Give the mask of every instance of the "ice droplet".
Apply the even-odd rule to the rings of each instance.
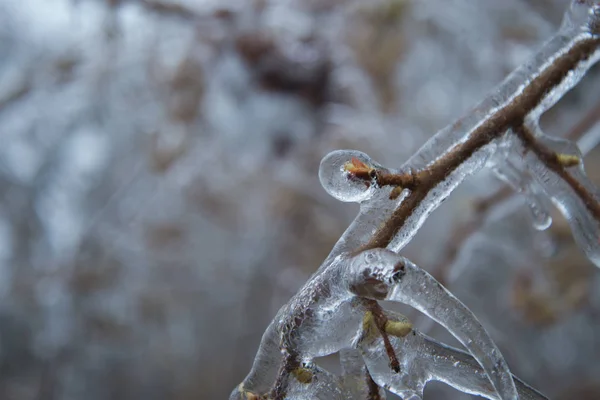
[[[324,189],[333,197],[344,202],[362,202],[372,197],[374,190],[372,182],[367,181],[354,177],[347,170],[347,166],[353,163],[358,164],[362,163],[368,167],[374,167],[375,164],[368,155],[359,151],[351,150],[337,150],[330,153],[324,157],[320,164],[319,173],[319,179]]]
[[[594,215],[593,208],[600,200],[600,191],[587,177],[581,163],[568,168],[573,183],[570,184],[550,169],[533,154],[527,154],[524,159],[528,169],[535,178],[541,189],[558,208],[568,221],[576,242],[586,255],[596,266],[600,267],[600,220]],[[546,136],[538,125],[531,126],[537,136],[537,141],[557,154],[572,156],[582,159],[582,154],[573,142]],[[575,192],[574,187],[579,187],[581,192],[586,192],[588,199],[583,199],[580,193]],[[517,151],[523,151],[522,147],[517,149]]]
[[[541,207],[539,203],[531,201],[528,203],[531,215],[533,227],[537,230],[542,231],[548,229],[552,223],[552,219],[549,213],[545,208]]]

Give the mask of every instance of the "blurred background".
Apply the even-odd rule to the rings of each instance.
[[[317,180],[319,160],[332,149],[360,149],[388,167],[398,167],[435,132],[468,110],[557,29],[568,0],[364,0],[0,0],[0,400],[225,399],[249,370],[264,329],[277,311],[318,267],[359,209],[330,199]],[[554,399],[600,399],[600,274],[573,244],[567,224],[556,214],[554,226],[542,233],[533,229],[527,204],[485,171],[463,184],[430,218],[404,254],[437,277],[476,313],[498,344],[515,374]],[[546,132],[585,144],[587,173],[600,185],[600,125],[600,72],[597,67],[542,120]],[[453,345],[452,337],[409,309],[405,312],[424,331]],[[471,399],[445,386],[433,384],[426,389],[426,399]],[[335,370],[335,357],[322,362]]]

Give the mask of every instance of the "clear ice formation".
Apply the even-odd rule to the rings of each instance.
[[[353,160],[357,160],[367,165],[375,165],[369,156],[362,152],[351,150],[338,150],[330,153],[321,161],[319,172],[319,179],[323,187],[330,195],[338,200],[345,202],[361,202],[370,199],[375,192],[375,188],[357,179],[350,179],[350,174],[345,170],[345,166]]]
[[[569,224],[576,242],[586,255],[596,266],[600,267],[600,207],[600,192],[585,174],[582,162],[568,168],[568,172],[574,183],[569,184],[566,180],[540,161],[539,157],[531,152],[527,152],[525,159],[526,167],[536,179],[547,197],[552,201],[565,217]],[[582,154],[574,143],[566,140],[548,137],[542,132],[538,125],[534,124],[531,128],[537,140],[547,148],[557,153],[582,159]],[[589,196],[586,202],[585,196],[578,195],[574,187],[579,191],[584,190]],[[515,151],[522,149],[521,145],[517,143]]]
[[[531,60],[514,71],[478,105],[465,116],[437,133],[399,169],[405,171],[412,169],[421,170],[444,158],[449,153],[469,141],[481,126],[497,122],[497,115],[511,107],[515,101],[520,99],[538,78],[543,78],[557,65],[571,58],[569,53],[580,46],[593,48],[588,55],[577,60],[559,82],[554,82],[551,90],[544,91],[541,98],[523,117],[527,124],[536,125],[540,115],[553,105],[568,91],[580,81],[590,67],[600,59],[600,6],[597,1],[573,1],[565,16],[559,32],[543,45]],[[499,145],[497,140],[492,140],[489,144],[480,148],[437,185],[411,214],[407,222],[401,227],[388,247],[395,251],[400,251],[414,236],[425,220],[462,181],[484,167]],[[390,200],[388,190],[377,190],[367,199],[359,199],[361,208],[358,215],[337,243],[329,256],[330,260],[342,252],[351,252],[367,243],[378,227],[389,218],[393,211],[400,206],[404,198]],[[579,243],[586,242],[588,247],[593,245],[587,237]],[[321,167],[324,175],[327,166],[322,163]],[[589,258],[599,265],[595,255]],[[530,171],[538,181],[540,175]],[[499,138],[506,132],[498,132]],[[594,252],[587,251],[588,256]]]
[[[352,264],[355,276],[360,281],[351,283],[366,288],[373,287],[377,288],[381,281],[385,286],[385,295],[383,299],[404,303],[418,310],[443,326],[465,346],[484,369],[499,394],[505,399],[517,399],[515,389],[509,369],[500,352],[488,334],[471,311],[424,270],[418,267],[408,260],[391,251],[382,249],[366,250],[356,257]],[[363,295],[378,298],[369,291],[364,291]]]
[[[360,203],[360,212],[319,269],[290,301],[282,307],[264,334],[250,373],[232,393],[229,400],[292,399],[385,398],[384,387],[408,399],[422,399],[424,385],[431,380],[442,381],[462,391],[494,399],[545,399],[542,395],[513,377],[498,349],[472,312],[422,269],[397,254],[412,238],[428,216],[464,179],[487,165],[526,197],[537,227],[544,230],[551,222],[547,208],[548,198],[567,217],[577,242],[591,260],[600,268],[600,194],[585,176],[579,150],[571,142],[546,137],[538,126],[539,117],[577,83],[600,57],[600,0],[572,0],[559,31],[525,64],[513,72],[486,98],[463,118],[439,132],[398,170],[384,169],[363,153],[348,150],[330,153],[320,164],[319,178],[326,191],[340,201]],[[397,314],[385,311],[386,322],[383,327],[368,316],[380,309],[379,300],[397,301],[410,305],[442,325],[462,343],[471,355],[446,346],[415,331],[399,333],[396,323],[406,328],[410,323]],[[371,173],[372,168],[390,174],[427,171],[422,181],[431,186],[403,190],[401,196],[390,196],[393,186],[380,186]],[[343,374],[338,377],[315,365],[314,358],[340,352]],[[402,211],[399,226],[378,246],[370,242],[380,229],[398,210]],[[401,366],[393,369],[390,357],[395,355]]]
[[[565,168],[569,175],[570,183],[540,160],[540,156],[531,151],[527,151],[519,139],[510,135],[503,145],[504,149],[492,164],[496,174],[524,196],[532,212],[535,227],[542,230],[551,224],[547,203],[553,202],[568,221],[577,244],[594,264],[600,267],[600,202],[600,193],[585,174],[582,161],[583,155],[572,141],[546,136],[537,124],[531,123],[528,127],[538,143],[545,148],[570,160],[573,165]],[[581,196],[583,190],[586,194]]]
[[[501,399],[517,399],[517,394],[508,367],[492,340],[473,314],[466,307],[431,276],[408,260],[391,251],[384,249],[371,249],[354,256],[345,255],[340,256],[313,276],[303,288],[279,312],[264,334],[253,367],[244,381],[231,395],[230,400],[250,398],[246,393],[267,396],[285,366],[286,357],[293,353],[295,360],[282,398],[304,398],[310,394],[315,399],[323,393],[331,397],[348,395],[348,390],[361,393],[368,389],[356,385],[366,380],[362,378],[363,371],[350,361],[356,354],[349,352],[342,353],[346,376],[340,382],[314,366],[312,359],[359,346],[363,337],[366,316],[371,311],[364,299],[398,301],[413,306],[445,327],[468,349],[489,377],[491,387],[495,387]],[[325,381],[330,383],[324,386],[319,383]]]
[[[342,370],[342,381],[348,395],[348,399],[369,399],[369,387],[367,383],[370,378],[367,367],[364,362],[360,351],[356,348],[349,348],[340,350],[340,362]],[[385,391],[381,385],[375,388],[377,394],[381,399],[385,399]],[[386,359],[386,363],[389,369],[389,364]]]
[[[499,147],[491,162],[488,163],[498,177],[506,183],[517,192],[523,195],[529,208],[533,226],[540,231],[547,229],[552,224],[552,220],[549,209],[549,200],[538,183],[524,167],[522,157],[517,157],[518,153],[512,150],[512,140],[505,140]]]
[[[404,398],[422,399],[426,383],[433,380],[443,382],[462,392],[480,396],[490,399],[500,399],[483,370],[473,357],[463,351],[448,346],[413,329],[412,332],[404,337],[391,337],[392,344],[399,358],[401,369],[399,373],[395,373],[389,369],[381,336],[366,337],[359,345],[360,351],[373,378],[379,385],[387,387],[390,391]],[[544,395],[515,378],[515,383],[520,400],[547,399]],[[395,312],[385,311],[388,318],[393,321],[405,321],[405,317]]]

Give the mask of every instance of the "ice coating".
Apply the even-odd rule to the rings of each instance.
[[[502,150],[495,155],[492,168],[496,175],[510,186],[517,192],[524,196],[531,214],[533,227],[541,231],[546,229],[552,224],[552,220],[549,209],[549,202],[538,183],[536,182],[523,164],[521,155],[510,150],[515,138],[512,137],[502,146]]]
[[[277,325],[277,329],[281,336],[281,345],[285,348],[293,348],[301,357],[308,358],[319,357],[331,354],[348,347],[356,340],[357,330],[361,323],[364,312],[354,295],[348,290],[344,281],[345,267],[349,259],[345,255],[339,257],[331,263],[324,265],[290,301],[280,309],[275,319]]]
[[[385,249],[375,249],[365,251],[355,257],[349,265],[349,281],[355,292],[362,296],[401,302],[415,308],[443,326],[465,346],[485,371],[502,399],[517,399],[517,393],[508,367],[496,345],[472,312],[429,274],[405,258]]]
[[[508,367],[496,345],[470,310],[444,288],[431,276],[408,261],[406,267],[406,274],[386,298],[389,300],[400,301],[415,308],[443,326],[465,346],[486,372],[493,384],[502,399],[517,399],[516,390]]]
[[[264,334],[251,371],[243,382],[231,395],[230,400],[243,399],[249,393],[256,395],[268,393],[286,368],[296,371],[294,377],[287,377],[283,395],[289,397],[292,390],[301,399],[326,393],[333,398],[342,392],[341,386],[352,392],[365,391],[365,386],[357,385],[366,374],[350,360],[357,355],[346,351],[341,362],[346,363],[343,385],[322,372],[317,371],[312,363],[314,357],[323,356],[354,347],[359,340],[368,309],[361,297],[399,301],[415,307],[442,324],[466,346],[489,374],[490,378],[504,399],[515,398],[511,391],[511,375],[501,355],[481,325],[469,310],[429,275],[404,258],[386,249],[373,249],[353,256],[347,255],[338,257],[331,263],[323,267],[279,312]],[[319,380],[308,380],[313,374],[329,381],[332,385],[318,386]],[[286,359],[293,355],[295,362],[291,368],[284,365]],[[300,384],[294,381],[300,375]],[[402,271],[396,268],[402,264]]]
[[[398,231],[387,247],[389,249],[396,252],[400,251],[414,236],[429,216],[452,192],[456,187],[471,175],[483,167],[486,163],[489,157],[495,150],[495,144],[485,146],[474,154],[460,165],[442,181],[431,189],[414,210],[406,222]]]
[[[465,352],[443,344],[413,329],[411,334],[404,337],[390,337],[391,342],[399,358],[401,366],[400,373],[394,373],[388,369],[382,336],[368,337],[359,344],[360,350],[372,376],[378,384],[385,385],[394,393],[404,398],[411,395],[422,399],[424,386],[431,380],[443,382],[463,392],[484,397],[490,399],[499,399],[497,394],[484,371],[474,358]],[[541,400],[547,398],[514,377],[515,384],[520,400]],[[402,321],[405,317],[395,312],[385,311],[388,318],[393,321]]]
[[[330,263],[324,264],[321,268],[288,303],[281,308],[263,336],[251,370],[240,386],[231,395],[230,400],[244,399],[242,390],[257,395],[269,394],[283,367],[285,354],[294,356],[296,362],[304,368],[312,369],[317,368],[311,363],[314,358],[331,354],[346,348],[351,348],[356,341],[360,330],[364,311],[358,298],[349,291],[345,279],[348,256],[340,256]],[[310,398],[320,392],[324,397],[311,398],[334,398],[340,393],[336,382],[331,392],[317,379],[308,383],[297,384],[288,376],[286,388],[282,391],[290,398]],[[292,397],[290,389],[299,397]],[[310,374],[305,371],[301,371],[305,376]],[[318,373],[316,377],[325,375]],[[295,365],[294,370],[300,368]]]
[[[311,362],[307,362],[293,372],[288,382],[285,399],[310,400],[343,400],[348,398],[349,394],[344,388],[341,378],[330,373],[322,368]],[[238,400],[259,399],[259,397],[252,397],[268,393],[268,391],[259,391],[248,382],[246,382],[237,387],[230,396],[229,400]]]
[[[600,56],[598,29],[598,2],[580,2],[574,1],[560,31],[544,44],[531,60],[515,70],[486,98],[464,117],[440,131],[432,138],[402,166],[401,170],[432,168],[439,164],[459,171],[440,182],[437,188],[443,196],[428,195],[426,199],[419,198],[419,207],[414,207],[411,215],[399,230],[390,248],[397,252],[412,238],[427,216],[440,205],[438,198],[447,196],[464,178],[482,168],[491,153],[483,151],[475,154],[466,151],[485,135],[488,144],[501,137],[513,126],[508,122],[514,119],[516,125],[522,120],[534,121],[577,83]],[[392,215],[394,209],[402,208],[402,202],[390,201],[384,191],[380,191],[361,204],[361,211],[330,253],[330,259],[343,252],[351,251],[366,244],[379,226]],[[459,165],[445,165],[452,153],[465,156],[464,162]],[[544,227],[548,222],[540,209],[533,207],[538,227]],[[494,150],[492,145],[487,150]]]
[[[348,398],[355,399],[365,399],[370,397],[369,391],[374,389],[369,387],[368,384],[369,377],[367,368],[358,349],[351,348],[340,350],[340,362],[342,370],[342,377],[343,385],[348,394]],[[376,390],[380,399],[385,400],[386,398],[385,392],[381,387],[377,387]]]
[[[577,27],[568,29],[565,25],[559,32],[543,45],[541,49],[526,63],[515,70],[482,101],[465,116],[440,131],[421,148],[407,163],[415,168],[425,167],[435,160],[443,156],[446,151],[459,143],[465,142],[479,127],[496,115],[498,111],[508,106],[519,97],[532,82],[550,68],[555,61],[565,55],[577,45],[583,42],[599,40],[588,31],[583,29],[583,24]],[[538,117],[541,113],[549,108],[569,90],[580,81],[587,70],[598,60],[599,53],[597,49],[590,55],[586,54],[582,59],[573,66],[572,70],[555,85],[554,89],[543,93],[538,103],[527,113]]]
[[[371,173],[373,168],[379,168],[364,152],[336,151],[323,158],[319,172],[320,181],[329,194],[342,201],[360,202],[361,211],[319,270],[279,312],[265,334],[251,372],[230,399],[254,399],[255,394],[283,398],[335,398],[374,393],[363,365],[349,347],[359,345],[372,376],[379,386],[395,388],[405,399],[421,399],[424,384],[432,378],[448,383],[463,391],[500,399],[538,399],[544,397],[513,380],[505,361],[485,330],[470,311],[427,273],[390,250],[399,251],[411,239],[432,211],[467,177],[485,166],[508,135],[509,146],[502,149],[511,161],[499,168],[497,172],[525,194],[538,228],[545,228],[550,223],[544,199],[550,198],[568,218],[577,241],[591,260],[600,266],[600,211],[596,210],[600,196],[584,174],[577,149],[570,144],[549,139],[536,127],[539,117],[573,87],[599,58],[599,1],[573,1],[559,33],[552,37],[532,59],[514,72],[465,117],[438,133],[401,167],[399,171],[414,171],[418,184],[407,188],[378,185]],[[369,337],[374,344],[367,346],[361,333],[367,311],[365,299],[398,301],[410,305],[445,327],[466,347],[474,358],[415,333],[407,338],[393,337],[391,341],[402,363],[401,374],[393,375],[389,349],[384,349],[383,336]],[[345,376],[339,379],[315,366],[312,358],[340,351]],[[404,189],[401,196],[390,199],[390,192]],[[526,157],[522,165],[512,162],[522,155]],[[385,225],[391,219],[395,224]],[[383,391],[376,389],[381,398]]]
[[[333,197],[344,202],[361,202],[370,199],[374,192],[374,188],[370,184],[353,177],[349,169],[364,166],[368,168],[373,166],[374,164],[370,157],[364,153],[353,150],[336,150],[328,154],[322,159],[319,169],[319,179],[324,189]]]
[[[571,1],[569,7],[564,16],[561,27],[561,30],[579,29],[585,32],[589,32],[597,34],[600,34],[600,26],[598,23],[600,20],[600,2],[597,0],[580,0],[576,1]]]
[[[344,400],[349,398],[347,391],[343,388],[341,379],[325,370],[313,363],[307,363],[291,377],[288,388],[286,398],[301,400]]]
[[[354,255],[341,255],[316,273],[290,302],[281,309],[264,334],[252,368],[245,380],[231,393],[230,400],[254,399],[258,396],[271,396],[277,399],[324,399],[351,398],[375,391],[384,399],[381,389],[368,385],[370,379],[364,366],[357,358],[357,353],[351,349],[369,338],[364,335],[366,316],[369,310],[362,298],[383,299],[402,302],[416,308],[441,324],[463,343],[483,368],[474,365],[475,382],[487,381],[488,376],[493,385],[488,383],[488,393],[496,388],[500,399],[516,399],[515,388],[508,368],[498,350],[474,315],[461,303],[428,274],[404,258],[386,249],[373,249]],[[439,380],[452,379],[419,371],[419,364],[410,364],[424,355],[423,351],[398,353],[402,360],[401,371],[409,371],[410,377],[403,375],[402,395],[421,399],[423,387],[427,380],[437,376]],[[344,377],[338,378],[313,364],[313,358],[340,351]],[[383,377],[392,373],[389,362],[389,354],[385,354],[385,368],[369,366],[373,379],[381,384]],[[272,395],[277,385],[283,385],[281,392]],[[285,363],[292,355],[296,361],[291,365]],[[280,381],[282,371],[292,371]],[[381,358],[385,347],[377,346]],[[457,378],[452,378],[453,384],[458,385]],[[399,331],[389,330],[394,334]]]
[[[565,168],[564,172],[553,170],[540,160],[540,155],[529,152],[524,159],[528,169],[534,176],[546,194],[558,208],[568,221],[578,246],[583,250],[586,255],[596,266],[600,267],[600,193],[585,174],[581,163]],[[582,158],[581,152],[572,142],[546,137],[536,124],[529,127],[539,143],[547,149],[570,158]],[[515,145],[514,152],[522,151],[522,144]]]
[[[268,393],[271,389],[272,384],[275,380],[281,365],[280,341],[274,321],[269,326],[262,337],[260,346],[250,371],[244,382],[234,389],[230,396],[229,400],[247,400],[244,391],[257,394]]]

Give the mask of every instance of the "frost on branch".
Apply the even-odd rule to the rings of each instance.
[[[411,240],[426,219],[456,187],[470,175],[487,166],[528,199],[536,228],[545,230],[551,223],[547,203],[552,202],[567,216],[577,241],[590,260],[600,267],[600,195],[584,174],[580,153],[573,144],[548,138],[539,129],[539,117],[576,84],[600,57],[600,1],[572,1],[559,32],[548,41],[530,61],[513,72],[486,98],[463,118],[439,132],[398,169],[382,167],[363,153],[348,150],[331,152],[321,163],[318,177],[326,191],[338,200],[360,203],[360,212],[319,269],[290,301],[282,307],[266,331],[250,374],[232,394],[231,399],[337,398],[341,397],[378,399],[385,397],[379,387],[388,388],[407,399],[421,399],[424,385],[430,380],[441,380],[462,391],[494,399],[543,398],[540,394],[513,378],[499,350],[472,312],[430,275],[397,253]],[[397,301],[412,306],[444,327],[464,345],[470,355],[438,343],[412,330],[410,322],[381,308],[379,300]],[[341,351],[344,376],[336,377],[316,366],[313,359]]]

